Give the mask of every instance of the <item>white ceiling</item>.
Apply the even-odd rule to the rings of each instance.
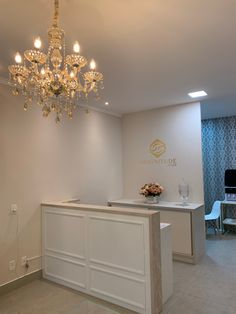
[[[104,102],[109,101],[110,105],[107,109],[119,113],[125,113],[181,103],[191,102],[187,92],[203,89],[207,91],[209,95],[208,99],[201,105],[213,109],[215,100],[223,104],[225,99],[230,99],[232,105],[236,99],[236,0],[111,0],[60,0],[60,24],[66,32],[67,50],[70,54],[73,41],[78,39],[82,47],[81,54],[89,58],[94,57],[97,61],[99,70],[103,72],[105,77],[103,99],[94,105],[105,109]],[[7,77],[7,66],[12,62],[14,53],[32,47],[32,41],[35,36],[40,35],[46,44],[47,40],[46,33],[50,25],[53,8],[53,0],[0,0],[0,77]]]

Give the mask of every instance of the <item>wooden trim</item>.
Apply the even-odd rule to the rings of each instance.
[[[160,212],[157,212],[156,215],[152,215],[149,219],[149,232],[150,254],[150,272],[151,294],[151,314],[157,314],[161,313],[162,309],[162,290],[161,279],[162,281],[161,274],[161,254],[160,249],[161,245],[160,240]]]
[[[191,255],[184,254],[173,252],[173,260],[187,263],[192,264],[196,264],[196,260],[194,255],[191,256]]]
[[[0,287],[0,296],[4,294],[8,293],[16,289],[21,287],[30,282],[36,279],[41,279],[42,277],[42,269],[35,271],[17,279],[13,281],[7,283],[1,286]]]
[[[40,204],[44,210],[48,211],[48,208],[65,209],[78,210],[86,212],[87,211],[93,212],[97,212],[121,215],[128,215],[142,217],[149,217],[156,214],[157,210],[150,210],[144,207],[144,208],[137,209],[130,207],[124,208],[126,207],[118,207],[102,206],[83,204],[76,204],[57,202],[48,202],[44,202]]]

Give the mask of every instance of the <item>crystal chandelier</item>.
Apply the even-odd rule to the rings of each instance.
[[[81,56],[79,43],[75,42],[73,48],[74,54],[65,55],[65,33],[63,29],[59,28],[58,24],[59,6],[59,0],[54,0],[54,14],[52,26],[48,31],[49,48],[46,54],[41,51],[42,42],[40,38],[36,38],[34,42],[35,49],[25,51],[23,59],[19,53],[16,53],[15,58],[16,64],[9,66],[10,82],[13,87],[13,94],[17,95],[21,94],[25,97],[24,110],[27,110],[30,104],[35,100],[42,108],[42,113],[45,118],[53,111],[56,113],[56,122],[59,122],[61,117],[65,113],[71,119],[76,105],[80,98],[87,99],[89,93],[94,92],[97,98],[99,90],[103,88],[103,77],[102,73],[95,71],[96,67],[95,61],[91,59],[90,66],[90,70],[86,72],[82,72],[82,68],[88,63],[85,57]]]

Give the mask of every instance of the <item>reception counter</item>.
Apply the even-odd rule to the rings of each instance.
[[[167,202],[161,201],[157,204],[148,204],[142,199],[120,199],[118,200],[110,201],[107,203],[111,206],[118,206],[138,208],[146,208],[150,210],[156,210],[160,211],[160,221],[163,223],[170,223],[172,227],[172,234],[173,256],[174,259],[180,261],[196,264],[205,253],[205,237],[204,206],[203,204],[190,203],[186,207],[177,202]]]
[[[99,206],[66,202],[43,202],[42,207],[43,237],[43,274],[44,278],[75,289],[143,314],[159,314],[163,308],[162,289],[165,302],[172,292],[171,263],[163,261],[163,269],[168,276],[168,280],[162,286],[161,272],[160,212],[137,208]],[[170,236],[165,236],[171,226],[162,225],[163,247],[168,247]],[[169,253],[163,249],[163,257],[168,259]]]

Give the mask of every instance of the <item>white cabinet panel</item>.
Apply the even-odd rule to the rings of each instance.
[[[65,282],[82,288],[86,288],[86,272],[85,265],[82,264],[68,259],[52,256],[47,255],[45,258],[45,275],[48,276],[53,277],[59,280],[63,280]]]
[[[127,219],[111,219],[99,216],[89,216],[89,258],[91,262],[100,264],[104,266],[108,266],[134,273],[143,274],[145,273],[145,263],[144,224],[141,222],[136,221],[131,221]]]
[[[91,267],[91,273],[90,290],[103,295],[126,303],[127,304],[134,306],[141,309],[145,309],[145,281],[130,277],[121,275],[121,274],[115,272],[111,272],[101,269],[102,268]]]
[[[76,257],[81,259],[85,259],[85,222],[84,215],[74,214],[63,212],[55,212],[45,211],[45,249],[51,251],[55,253],[59,253],[73,257]]]
[[[171,225],[172,235],[172,239],[173,251],[176,253],[184,254],[188,255],[192,255],[192,244],[191,223],[191,214],[182,212],[166,211],[162,210],[164,211],[160,211],[160,217],[161,223],[170,223]]]

